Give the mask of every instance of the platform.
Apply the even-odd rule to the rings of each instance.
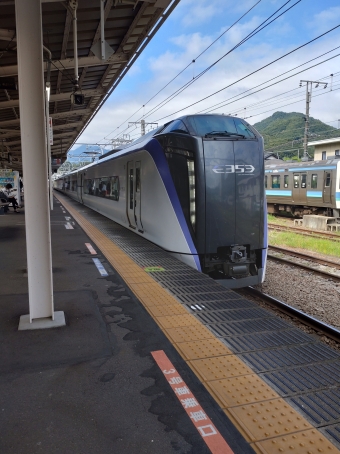
[[[24,224],[24,213],[0,216],[1,309],[0,314],[1,338],[1,416],[0,451],[6,453],[132,453],[227,453],[217,443],[214,450],[206,444],[216,430],[234,453],[260,452],[273,454],[287,451],[300,453],[340,452],[340,392],[339,387],[340,355],[311,336],[298,330],[288,323],[176,260],[155,246],[89,209],[65,197],[57,195],[62,204],[57,203],[51,215],[55,301],[55,310],[65,312],[67,326],[51,330],[17,331],[19,318],[28,311]],[[158,365],[160,351],[164,353],[177,371],[170,381]],[[180,378],[191,392],[185,406],[178,397]]]

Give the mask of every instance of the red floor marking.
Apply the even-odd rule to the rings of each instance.
[[[222,436],[215,427],[210,419],[206,414],[201,406],[197,401],[192,393],[176,370],[171,362],[168,358],[163,350],[150,352],[158,365],[188,415],[212,453],[213,454],[233,454],[233,452]]]
[[[86,246],[92,255],[96,255],[97,253],[94,249],[90,243],[85,243]]]

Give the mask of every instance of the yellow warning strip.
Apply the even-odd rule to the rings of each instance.
[[[300,454],[329,453],[327,454],[340,453],[339,450],[260,378],[192,315],[188,313],[181,303],[141,268],[119,247],[110,240],[75,209],[60,194],[55,194],[85,232],[103,253],[147,310],[171,342],[245,438],[257,453],[268,454],[279,454],[289,452]]]

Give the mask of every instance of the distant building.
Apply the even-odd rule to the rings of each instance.
[[[308,142],[307,146],[315,146],[314,161],[320,160],[324,160],[334,158],[334,156],[338,156],[340,160],[340,137],[337,138]]]

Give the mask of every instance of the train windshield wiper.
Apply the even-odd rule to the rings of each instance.
[[[234,136],[245,138],[245,136],[241,134],[234,133],[226,131],[212,131],[205,134],[205,137],[214,136],[216,135],[221,136],[227,137]]]

